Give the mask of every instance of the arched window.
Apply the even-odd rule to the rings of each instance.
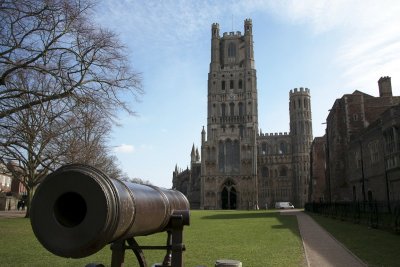
[[[225,90],[226,83],[224,82],[226,81],[222,81],[221,84],[221,89],[224,90]]]
[[[219,171],[222,172],[225,170],[225,150],[224,143],[221,141],[220,140],[218,147],[218,159],[219,167]]]
[[[227,104],[223,103],[221,105],[221,116],[224,117],[226,116],[226,105]]]
[[[238,106],[239,108],[239,116],[243,116],[244,115],[243,104],[242,102],[239,102]]]
[[[230,80],[230,89],[234,89],[234,81],[232,80]]]
[[[241,78],[238,83],[239,90],[240,89],[244,88],[243,87],[243,82]]]
[[[236,55],[236,47],[235,43],[231,42],[230,44],[229,42],[228,49],[228,57],[235,57]]]
[[[266,143],[262,143],[262,152],[261,150],[262,155],[266,155],[267,153],[267,144]]]
[[[279,150],[279,154],[283,154],[287,153],[286,148],[286,146],[284,142],[281,142],[280,145]]]
[[[262,177],[267,178],[268,176],[269,171],[267,167],[262,167],[261,172]]]
[[[234,103],[230,103],[229,105],[230,107],[230,116],[234,116]]]
[[[288,176],[287,175],[287,167],[286,166],[282,166],[279,171],[279,176],[284,177]]]
[[[239,128],[240,137],[243,138],[244,136],[244,129],[243,125],[240,125]]]

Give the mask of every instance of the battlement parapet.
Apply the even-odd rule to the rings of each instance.
[[[290,90],[289,94],[290,96],[295,95],[308,95],[310,94],[310,90],[307,88],[299,87],[301,88],[295,88],[292,90]]]
[[[262,137],[267,137],[282,136],[288,136],[291,134],[288,132],[278,132],[280,133],[274,132],[276,133],[260,133],[259,136]]]
[[[236,31],[236,33],[232,31],[233,32],[225,32],[223,33],[223,37],[228,38],[232,38],[241,37],[242,35],[240,31]]]

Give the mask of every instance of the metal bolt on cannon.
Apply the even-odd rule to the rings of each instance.
[[[112,253],[111,266],[116,267],[123,266],[125,254],[125,250],[130,249],[134,252],[140,267],[148,267],[143,253],[144,249],[158,249],[165,250],[166,254],[162,263],[159,267],[165,267],[169,266],[180,267],[184,266],[183,259],[183,252],[185,248],[183,241],[183,227],[190,224],[190,219],[189,203],[186,197],[179,191],[126,182],[109,177],[97,169],[86,165],[75,164],[64,166],[46,177],[38,188],[32,201],[32,207],[30,216],[33,230],[37,238],[44,247],[54,254],[62,257],[79,258],[86,257],[99,251],[107,244],[111,244]],[[134,237],[147,235],[167,231],[167,238],[166,245],[160,246],[139,246]]]

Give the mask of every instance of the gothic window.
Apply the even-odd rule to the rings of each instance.
[[[268,168],[266,167],[262,167],[261,172],[262,177],[267,178],[268,176]]]
[[[375,142],[371,142],[368,146],[369,146],[370,156],[371,163],[377,163],[379,160],[379,142],[377,141],[373,141]]]
[[[232,80],[230,80],[230,89],[234,89],[234,81]]]
[[[243,104],[241,101],[238,105],[239,109],[239,116],[243,116],[244,114],[243,108]]]
[[[279,148],[279,154],[283,154],[287,153],[286,148],[286,146],[284,142],[281,142]]]
[[[296,103],[297,102],[293,101],[293,109],[296,109]]]
[[[233,171],[236,173],[240,172],[239,171],[240,161],[240,145],[238,140],[235,140],[233,144],[233,150],[234,154],[233,159]]]
[[[234,103],[230,103],[229,105],[230,109],[230,116],[234,116]]]
[[[221,140],[219,143],[218,150],[218,156],[219,170],[220,172],[224,172],[225,166],[225,157],[224,144]]]
[[[244,88],[243,87],[243,82],[241,78],[238,83],[239,90],[240,89]]]
[[[301,110],[301,102],[299,98],[298,101],[298,106]]]
[[[286,166],[282,166],[279,171],[279,176],[284,177],[288,176],[287,175],[287,167]]]
[[[230,42],[228,46],[228,57],[235,57],[236,55],[236,47],[235,43],[231,42]]]
[[[307,99],[304,99],[304,108],[308,108]]]
[[[224,117],[226,116],[226,105],[227,104],[223,103],[221,105],[221,116]]]
[[[243,125],[240,125],[239,128],[240,137],[243,138],[244,136],[244,129]]]
[[[266,143],[262,143],[262,155],[266,155],[267,153],[267,144]]]
[[[221,89],[224,90],[225,90],[225,81],[222,81],[221,84]]]
[[[389,154],[395,152],[396,147],[395,146],[395,141],[393,128],[390,128],[385,134],[384,132],[384,137],[386,145],[386,152]]]

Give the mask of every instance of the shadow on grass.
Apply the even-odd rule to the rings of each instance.
[[[297,218],[294,213],[288,213],[284,214],[280,211],[246,211],[224,210],[219,210],[218,213],[202,216],[201,219],[210,220],[229,220],[252,219],[261,219],[272,220],[276,219],[275,223],[269,224],[271,229],[280,230],[289,230],[298,237],[300,238],[300,234],[298,226]],[[288,215],[294,215],[292,216],[286,216]]]
[[[238,213],[231,211],[227,211],[224,213],[222,213],[211,215],[200,217],[203,219],[241,219],[260,218],[269,218],[276,217],[280,216],[278,212],[268,212],[263,213],[259,212],[247,212],[249,213],[243,212]]]

